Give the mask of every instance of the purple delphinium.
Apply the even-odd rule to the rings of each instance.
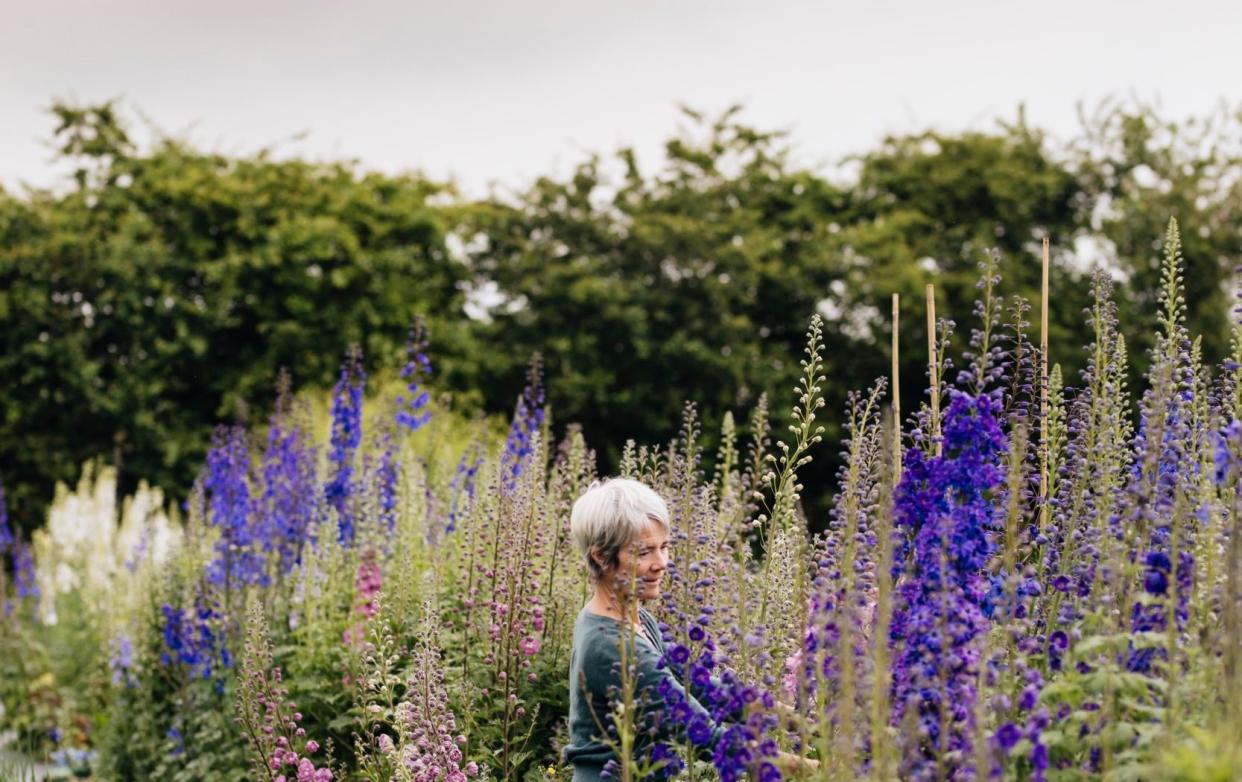
[[[397,397],[398,410],[396,414],[396,424],[410,432],[415,431],[430,421],[431,414],[427,407],[430,398],[428,392],[422,387],[422,383],[433,371],[426,351],[428,344],[425,321],[419,316],[411,328],[406,348],[407,360],[401,372],[401,378],[408,381],[407,388],[408,396],[402,394]]]
[[[398,496],[397,498],[399,463],[396,447],[390,432],[384,432],[382,439],[382,452],[375,476],[380,528],[390,536],[396,531]]]
[[[248,480],[250,465],[245,428],[236,427],[216,429],[207,458],[207,471],[204,486],[208,496],[210,523],[221,531],[216,547],[216,555],[207,568],[207,577],[211,583],[232,588],[247,584],[266,584],[268,580],[265,557],[256,549],[260,536],[254,526],[254,516]]]
[[[875,526],[879,510],[877,485],[888,468],[880,419],[881,401],[887,384],[880,380],[866,396],[851,392],[848,402],[842,454],[843,462],[837,474],[839,491],[834,497],[828,529],[816,544],[817,569],[810,594],[807,631],[804,635],[801,652],[790,659],[786,687],[790,695],[807,703],[821,702],[829,705],[828,713],[821,716],[842,731],[855,731],[855,725],[841,725],[842,701],[851,690],[858,707],[873,669],[867,651],[875,618],[877,587],[874,553],[878,544]],[[821,683],[830,690],[823,696],[816,696]]]
[[[444,530],[445,534],[455,532],[463,504],[467,504],[474,499],[476,478],[484,460],[482,450],[476,442],[463,452],[450,485],[450,503],[447,520]]]
[[[545,413],[544,409],[545,397],[542,381],[540,360],[537,355],[532,361],[527,376],[527,383],[516,404],[515,411],[501,459],[502,474],[506,488],[512,489],[522,473],[526,461],[533,452],[533,437],[542,425]]]
[[[12,531],[9,524],[6,500],[3,485],[0,483],[0,556],[3,556],[13,546],[14,538]]]
[[[1226,486],[1231,477],[1242,471],[1242,420],[1229,420],[1216,435],[1214,453],[1215,470],[1214,481],[1218,486]]]
[[[1065,454],[1057,475],[1056,496],[1051,499],[1049,543],[1044,549],[1044,573],[1048,575],[1049,597],[1045,608],[1049,628],[1071,628],[1091,607],[1090,595],[1098,580],[1105,581],[1108,563],[1104,551],[1111,546],[1110,512],[1129,478],[1129,466],[1132,452],[1131,407],[1126,381],[1129,374],[1124,341],[1119,331],[1112,279],[1100,268],[1093,276],[1091,289],[1093,304],[1085,314],[1094,336],[1088,347],[1080,387],[1067,395]]]
[[[305,545],[313,542],[313,521],[318,518],[320,510],[316,469],[317,451],[304,429],[295,421],[290,409],[286,389],[282,390],[269,426],[268,438],[262,461],[263,490],[257,502],[258,521],[256,525],[261,533],[261,541],[265,550],[277,552],[279,571],[286,574],[300,561]]]
[[[40,592],[36,578],[36,570],[32,553],[28,545],[20,539],[16,539],[12,546],[12,559],[13,565],[15,594],[20,598],[35,598],[39,596]]]
[[[895,494],[896,526],[908,536],[903,557],[895,562],[896,569],[904,559],[905,577],[900,586],[890,634],[897,647],[894,659],[894,723],[900,725],[907,714],[917,727],[917,737],[907,743],[904,773],[914,780],[935,776],[938,756],[943,764],[945,752],[956,752],[960,758],[970,758],[980,651],[978,642],[989,626],[983,608],[991,587],[984,572],[994,547],[989,534],[1004,506],[996,500],[1004,478],[1007,441],[995,414],[999,407],[996,393],[974,396],[955,390],[945,414],[943,456],[929,458],[917,447],[905,453],[903,476]],[[943,737],[942,724],[949,730]]]
[[[1189,336],[1183,324],[1185,308],[1181,288],[1180,235],[1171,221],[1166,241],[1161,294],[1161,331],[1152,350],[1152,363],[1149,373],[1150,386],[1143,395],[1138,433],[1135,439],[1134,460],[1122,510],[1113,523],[1118,535],[1134,534],[1131,552],[1143,566],[1142,589],[1155,600],[1137,601],[1131,606],[1131,630],[1136,633],[1166,630],[1170,600],[1176,625],[1183,625],[1187,615],[1186,604],[1193,582],[1192,531],[1184,526],[1194,522],[1193,513],[1184,521],[1178,522],[1177,504],[1182,497],[1193,497],[1198,465],[1192,450],[1201,435],[1195,415],[1197,385]],[[1142,673],[1150,672],[1153,659],[1164,652],[1150,647],[1132,649],[1126,663],[1129,670]]]
[[[134,673],[134,651],[132,641],[128,636],[121,635],[114,638],[112,642],[113,655],[110,659],[110,668],[112,672],[111,680],[114,685],[122,685],[130,688],[138,686],[138,681]]]
[[[433,632],[424,632],[413,652],[406,684],[409,697],[398,704],[395,711],[395,719],[399,724],[400,746],[395,746],[390,737],[380,743],[380,749],[414,779],[462,782],[479,774],[478,764],[464,757],[467,738],[458,732],[458,725],[445,685],[444,668]]]
[[[733,671],[724,667],[725,661],[706,628],[710,623],[710,609],[694,620],[687,637],[701,647],[698,655],[693,655],[688,647],[674,640],[671,633],[665,633],[667,646],[660,664],[670,669],[678,680],[690,682],[693,695],[718,723],[724,723],[724,728],[712,751],[712,761],[722,782],[737,782],[748,778],[756,771],[762,780],[780,780],[780,774],[774,763],[780,749],[771,735],[777,727],[777,719],[769,713],[759,711],[747,718],[743,717],[745,705],[759,701],[770,710],[776,703],[771,694],[741,682]],[[698,748],[707,748],[713,737],[712,726],[688,705],[686,692],[673,687],[666,678],[658,687],[665,706],[663,718],[670,721],[682,731],[690,744]]]
[[[353,541],[355,528],[351,498],[354,492],[354,458],[362,437],[362,410],[366,376],[361,364],[361,349],[355,346],[349,350],[342,366],[340,378],[335,386],[331,408],[332,428],[329,458],[331,475],[325,489],[325,500],[336,510],[338,523],[338,540],[347,545]]]

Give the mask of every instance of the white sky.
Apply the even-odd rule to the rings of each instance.
[[[540,174],[562,174],[588,153],[633,144],[648,169],[657,161],[662,142],[679,126],[678,102],[714,113],[737,101],[745,104],[744,120],[763,129],[788,128],[800,161],[815,166],[874,144],[884,133],[989,126],[994,117],[1012,118],[1023,101],[1031,123],[1065,135],[1077,129],[1076,104],[1113,95],[1158,99],[1170,117],[1202,112],[1242,99],[1242,2],[941,0],[937,2],[734,0],[562,0],[354,2],[315,0],[111,0],[0,0],[0,184],[53,185],[63,172],[50,163],[51,118],[45,110],[55,96],[92,101],[118,96],[160,128],[215,151],[245,153],[266,146],[315,158],[358,158],[364,167],[392,171],[418,169],[437,177],[455,175],[467,193],[481,194],[490,182],[519,186]]]

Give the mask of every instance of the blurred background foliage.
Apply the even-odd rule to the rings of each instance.
[[[1089,264],[1104,263],[1119,282],[1122,324],[1153,322],[1163,227],[1171,215],[1182,223],[1190,326],[1211,362],[1225,355],[1230,287],[1242,235],[1242,116],[1223,109],[1212,116],[1173,122],[1148,105],[1104,103],[1085,115],[1076,138],[1051,140],[1022,115],[991,130],[892,137],[824,172],[796,165],[786,135],[748,127],[737,107],[712,117],[685,108],[687,125],[666,142],[667,159],[652,169],[627,149],[586,158],[567,177],[542,177],[525,189],[466,200],[445,183],[259,153],[245,158],[211,154],[167,136],[140,150],[118,105],[54,105],[56,150],[76,171],[64,189],[0,192],[0,469],[15,525],[38,527],[55,481],[75,482],[81,464],[97,455],[118,466],[122,493],[145,479],[183,497],[203,459],[212,426],[224,420],[262,421],[270,411],[278,369],[287,367],[299,388],[327,388],[334,380],[346,345],[362,345],[370,371],[394,372],[412,316],[423,313],[431,329],[436,388],[464,413],[510,413],[532,353],[541,352],[556,428],[578,422],[609,472],[625,439],[657,443],[675,435],[684,401],[693,400],[710,430],[730,409],[742,419],[764,391],[786,400],[798,374],[805,325],[815,310],[825,317],[828,410],[842,410],[846,393],[888,372],[889,294],[901,294],[903,408],[914,409],[925,384],[924,285],[936,283],[939,315],[967,324],[984,249],[999,247],[1005,292],[1037,300],[1039,242],[1047,235],[1053,246],[1051,353],[1072,386],[1082,363]],[[812,519],[831,493],[834,455],[824,454],[805,475]],[[1129,330],[1134,377],[1145,371],[1149,333]],[[839,438],[838,415],[829,415],[827,439]]]

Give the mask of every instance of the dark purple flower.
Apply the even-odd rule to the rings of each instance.
[[[1017,726],[1012,723],[1005,723],[996,731],[995,738],[997,743],[1004,752],[1008,754],[1021,738],[1021,732]]]
[[[902,479],[896,491],[896,526],[912,542],[904,546],[894,568],[903,575],[890,634],[897,648],[894,659],[894,725],[901,725],[905,714],[913,711],[927,740],[908,742],[906,764],[912,776],[922,776],[921,770],[935,765],[937,754],[952,750],[970,758],[976,682],[978,678],[978,640],[988,629],[985,607],[991,588],[985,570],[994,547],[989,532],[996,527],[1004,505],[996,500],[1003,481],[1008,443],[995,415],[998,405],[993,395],[971,396],[954,390],[945,416],[943,455],[929,458],[917,447],[906,451]],[[941,699],[953,704],[948,736],[941,736]]]

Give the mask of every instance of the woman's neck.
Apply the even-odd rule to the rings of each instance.
[[[619,621],[628,621],[633,624],[638,625],[639,609],[639,604],[637,600],[626,600],[621,598],[613,591],[601,584],[597,584],[593,597],[588,606],[591,612],[609,617]]]

